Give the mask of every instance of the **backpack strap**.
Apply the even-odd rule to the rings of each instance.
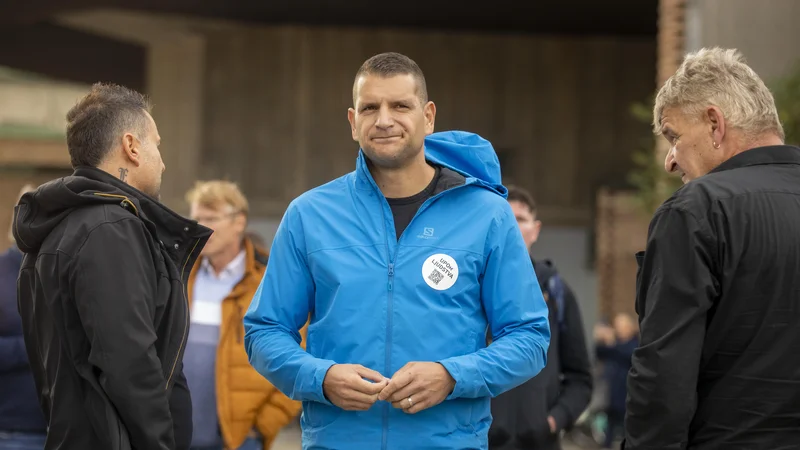
[[[537,261],[532,259],[535,271],[541,287],[547,298],[555,304],[557,321],[560,333],[566,329],[564,320],[565,312],[565,284],[555,269],[554,265],[551,260],[546,259]]]
[[[557,322],[559,326],[560,331],[564,332],[565,299],[564,301],[565,289],[563,282],[558,274],[554,274],[547,280],[547,288],[550,298],[554,300],[556,305]]]

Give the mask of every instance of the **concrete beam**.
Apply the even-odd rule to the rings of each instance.
[[[49,168],[67,169],[71,167],[69,154],[65,143],[60,141],[15,140],[5,139],[0,139],[0,167],[26,167]]]
[[[148,57],[148,86],[147,91],[154,103],[153,116],[157,124],[162,141],[161,151],[163,160],[167,169],[162,186],[162,196],[168,206],[177,208],[182,200],[183,196],[199,175],[199,167],[202,144],[202,131],[204,104],[205,40],[200,37],[188,35],[149,45]]]
[[[99,81],[113,82],[139,90],[144,87],[145,73],[144,69],[146,54],[143,46],[52,24],[38,24],[29,26],[13,26],[0,29],[0,41],[8,45],[0,45],[0,65],[6,66],[42,74],[58,79],[88,84]]]
[[[161,194],[164,204],[180,210],[184,194],[198,176],[200,156],[204,105],[205,43],[204,32],[219,30],[240,26],[222,21],[194,19],[187,17],[108,9],[64,14],[55,19],[62,25],[144,46],[146,50],[146,83],[141,91],[147,93],[154,105],[153,116],[157,124],[162,140],[161,153],[168,172],[164,175]]]
[[[55,21],[61,25],[141,45],[152,45],[189,36],[199,36],[206,32],[210,32],[238,28],[243,28],[241,24],[223,20],[194,18],[190,16],[183,16],[119,10],[115,9],[100,9],[91,11],[66,13],[56,17]]]

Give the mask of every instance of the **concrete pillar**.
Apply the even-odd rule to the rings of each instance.
[[[67,26],[136,43],[145,46],[147,50],[146,91],[154,104],[153,116],[157,124],[162,139],[161,154],[167,168],[162,183],[161,198],[166,205],[183,214],[188,210],[183,199],[184,194],[198,176],[201,149],[204,97],[203,93],[205,68],[206,43],[205,32],[227,28],[235,25],[185,17],[110,10],[96,10],[59,16],[58,22]]]
[[[728,48],[737,48],[743,53],[748,63],[768,85],[783,76],[800,61],[800,48],[797,44],[800,39],[800,28],[797,23],[800,12],[800,0],[690,0],[691,6],[690,10],[692,27],[691,40],[687,49],[694,50],[704,47],[718,46]]]
[[[180,212],[185,212],[186,208],[183,199],[184,194],[198,176],[201,146],[203,111],[203,77],[205,70],[205,41],[201,36],[183,35],[148,44],[147,92],[154,105],[153,116],[157,124],[162,139],[161,152],[166,168],[162,183],[161,198],[166,205]]]

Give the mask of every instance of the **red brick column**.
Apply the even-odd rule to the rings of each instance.
[[[641,213],[632,193],[603,190],[598,193],[597,206],[596,233],[597,251],[596,269],[598,277],[598,296],[600,316],[609,318],[619,312],[634,312],[635,294],[635,282],[637,266],[634,253],[645,248],[647,229],[650,218]],[[686,0],[660,0],[659,7],[657,50],[657,69],[656,88],[660,88],[663,84],[676,70],[683,58],[685,43],[684,35]],[[658,139],[654,151],[654,157],[662,161],[669,148],[665,139]]]
[[[659,89],[667,79],[675,73],[683,58],[685,46],[685,24],[686,0],[660,0],[659,5],[657,48],[657,74],[656,85]],[[656,145],[656,157],[662,162],[669,148],[665,139],[658,139]]]

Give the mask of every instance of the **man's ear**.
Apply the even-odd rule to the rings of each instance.
[[[237,227],[242,233],[245,233],[247,226],[247,219],[245,215],[240,213],[241,214],[237,214],[234,220]]]
[[[349,108],[347,114],[349,123],[351,127],[351,131],[352,139],[357,142],[358,138],[355,120],[356,112],[354,108]]]
[[[542,223],[540,220],[534,220],[533,227],[533,231],[532,231],[534,239],[534,243],[537,242],[541,231]]]
[[[425,119],[425,131],[426,135],[430,135],[434,132],[435,128],[436,105],[432,101],[428,101],[423,107],[423,112]]]
[[[705,111],[706,119],[710,125],[710,131],[713,148],[719,148],[723,143],[726,132],[726,120],[721,110],[715,106],[709,106]]]
[[[123,152],[127,160],[131,162],[134,166],[139,167],[142,162],[141,159],[141,143],[133,134],[129,133],[125,133],[122,138],[122,142]]]

